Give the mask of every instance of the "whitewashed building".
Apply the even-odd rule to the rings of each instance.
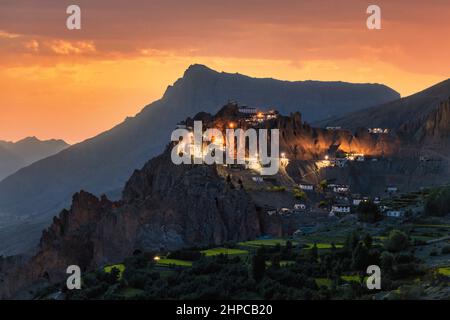
[[[252,180],[255,182],[260,183],[264,182],[264,178],[259,176],[254,176],[256,177],[252,177]]]
[[[257,113],[257,109],[254,107],[242,106],[240,107],[239,107],[238,111],[241,113],[249,115],[252,115]]]
[[[398,191],[398,187],[393,186],[389,186],[386,188],[386,192],[391,193],[397,193]]]
[[[384,215],[387,217],[398,218],[400,218],[404,216],[404,212],[403,212],[399,210],[389,210],[385,212],[384,211]]]
[[[350,188],[348,185],[337,185],[333,187],[333,192],[338,193],[345,193],[349,192]]]
[[[330,213],[334,213],[334,214],[338,213],[345,214],[352,212],[351,211],[350,205],[346,204],[333,204],[331,209]]]
[[[310,184],[299,184],[299,188],[302,190],[305,190],[310,191],[314,190],[314,185]]]

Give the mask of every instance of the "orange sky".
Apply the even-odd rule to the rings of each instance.
[[[382,9],[382,30],[369,31],[366,27],[366,7],[373,2],[359,1],[303,1],[231,0],[223,1],[201,0],[149,0],[145,1],[81,0],[36,0],[0,1],[0,140],[14,140],[33,135],[43,139],[62,138],[71,143],[83,140],[109,128],[141,110],[143,106],[162,96],[166,87],[177,79],[190,64],[201,63],[219,71],[236,72],[258,77],[271,77],[289,80],[338,80],[354,82],[378,82],[388,85],[405,96],[448,78],[450,67],[450,43],[447,39],[450,32],[450,2],[446,0],[424,1],[375,1]],[[65,28],[66,9],[69,4],[78,4],[82,11],[82,30],[70,31]]]

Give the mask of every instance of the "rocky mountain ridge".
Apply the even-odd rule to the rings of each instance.
[[[62,140],[57,140],[55,139],[42,141],[35,137],[28,137],[16,142],[0,141],[0,181],[18,170],[46,157],[51,156],[70,146]]]
[[[122,123],[104,133],[68,148],[58,154],[24,168],[0,182],[0,219],[5,220],[5,228],[0,223],[0,254],[13,254],[26,251],[35,246],[39,238],[40,231],[51,222],[52,217],[69,204],[73,194],[79,190],[88,190],[97,196],[104,193],[111,199],[119,199],[123,186],[134,170],[141,167],[151,158],[162,152],[177,122],[201,111],[214,113],[229,100],[236,100],[243,104],[264,108],[275,107],[287,114],[293,111],[301,111],[313,120],[360,109],[399,98],[398,93],[388,87],[377,84],[353,84],[341,82],[300,81],[296,82],[282,81],[271,79],[257,79],[238,74],[221,73],[200,65],[191,65],[182,77],[169,87],[162,98],[148,105],[137,116],[128,118]]]

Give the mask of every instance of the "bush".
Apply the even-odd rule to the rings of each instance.
[[[384,246],[388,251],[393,252],[398,252],[402,250],[407,248],[409,245],[409,240],[407,235],[403,232],[399,230],[392,230],[389,234],[388,238],[384,241]]]
[[[441,251],[441,254],[445,255],[446,254],[450,254],[450,245],[447,245],[443,247]]]
[[[295,199],[302,200],[306,200],[307,198],[306,193],[302,190],[294,189],[294,195]]]
[[[282,186],[271,186],[273,187],[268,187],[267,189],[268,191],[277,192],[282,192],[286,191],[286,187]]]
[[[374,223],[382,219],[382,216],[380,211],[377,205],[372,201],[361,201],[357,208],[358,218],[360,221],[370,223]]]
[[[444,188],[439,188],[433,191],[429,196],[426,202],[425,207],[425,214],[432,216],[444,216],[450,212],[450,187],[442,187]]]
[[[383,251],[380,257],[381,263],[382,268],[386,270],[391,270],[393,266],[394,262],[394,257],[391,253],[387,251]]]

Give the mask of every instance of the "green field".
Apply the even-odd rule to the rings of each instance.
[[[442,267],[438,268],[438,273],[446,276],[450,276],[450,267]]]
[[[359,282],[360,280],[360,276],[358,275],[343,275],[342,277],[341,275],[341,279],[348,282],[354,281],[352,282]]]
[[[359,275],[355,274],[356,275],[345,275],[341,276],[341,278],[343,281],[350,282],[357,282],[359,283],[361,281],[361,277]],[[363,281],[367,281],[368,277],[366,275],[363,279]]]
[[[229,255],[241,255],[248,254],[248,251],[246,250],[237,249],[229,248],[212,248],[214,249],[209,249],[201,251],[201,253],[208,257],[210,256],[214,256],[222,254]]]
[[[156,262],[159,265],[165,266],[169,266],[173,265],[175,266],[190,267],[192,266],[192,262],[190,261],[174,259],[170,259],[162,258]]]
[[[254,240],[243,242],[238,243],[238,245],[243,246],[253,247],[268,246],[275,246],[279,244],[279,245],[284,246],[286,245],[287,240],[283,239],[261,239],[259,240]],[[297,244],[294,240],[292,243],[293,245]]]
[[[332,280],[327,278],[316,278],[315,281],[318,286],[326,286],[326,287],[330,288],[332,284]],[[357,282],[359,283],[361,279],[359,275],[344,275],[340,277],[343,281],[350,282]],[[364,277],[364,279],[367,279],[367,277]]]
[[[117,265],[113,265],[107,266],[104,268],[104,270],[106,273],[110,273],[111,272],[113,268],[115,268],[119,270],[119,279],[121,279],[124,271],[125,271],[125,265],[121,264],[115,264]]]
[[[315,281],[317,286],[320,287],[324,286],[328,288],[330,288],[332,284],[332,280],[331,280],[327,278],[316,278]]]
[[[445,225],[429,224],[415,224],[414,227],[427,228],[450,228],[450,225]]]
[[[316,243],[317,248],[320,249],[331,249],[332,247],[331,243]],[[314,245],[314,243],[307,243],[308,247],[305,249],[311,249]],[[343,248],[343,245],[341,244],[335,244],[335,247],[338,248]]]
[[[280,262],[280,266],[282,267],[286,267],[292,265],[296,264],[295,263],[295,261],[289,260],[281,260]],[[266,261],[266,266],[271,266],[272,264],[272,262],[270,261]]]

